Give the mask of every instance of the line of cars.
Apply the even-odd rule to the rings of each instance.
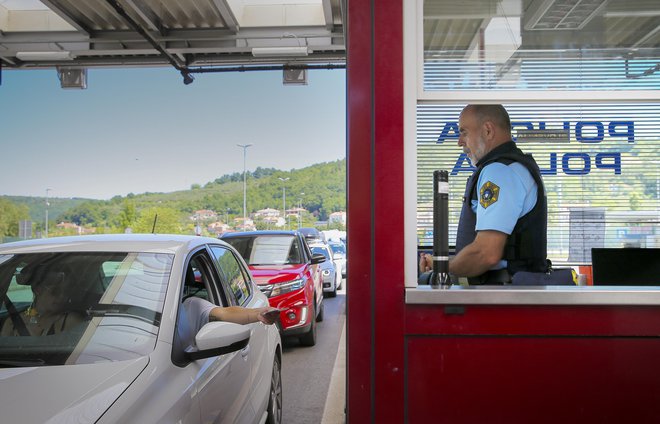
[[[0,393],[0,407],[4,422],[164,423],[171,422],[194,424],[203,422],[280,424],[282,417],[282,385],[281,380],[282,346],[280,333],[276,327],[258,322],[243,325],[204,320],[185,306],[187,299],[193,296],[215,305],[254,308],[267,307],[269,300],[255,285],[245,262],[235,249],[221,240],[194,236],[126,234],[48,238],[0,245]],[[299,283],[293,280],[276,287],[280,294],[292,289]]]
[[[282,423],[282,336],[298,337],[302,345],[314,346],[317,338],[317,323],[324,319],[324,290],[334,294],[341,283],[342,263],[318,235],[307,238],[299,231],[259,231],[250,233],[229,233],[218,239],[193,236],[139,234],[78,236],[31,240],[0,245],[0,391],[0,408],[7,422],[85,422],[104,423],[127,422],[156,423],[164,422],[197,423],[201,422]],[[241,325],[228,322],[206,322],[183,305],[193,296],[215,305],[257,308],[271,305],[281,310],[277,326],[258,323]]]
[[[346,271],[345,249],[342,242],[326,242],[323,234],[315,228],[302,228],[295,231],[261,231],[224,233],[220,238],[236,249],[246,262],[259,288],[269,298],[270,306],[280,309],[280,319],[278,323],[282,336],[298,337],[301,344],[305,346],[312,346],[316,344],[317,332],[317,323],[323,320],[324,311],[323,296],[335,297]],[[341,253],[335,255],[334,249]]]

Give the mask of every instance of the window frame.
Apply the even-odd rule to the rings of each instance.
[[[424,90],[424,0],[403,2],[403,61],[404,77],[403,81],[404,129],[404,186],[415,189],[404,191],[404,252],[416,252],[418,247],[417,238],[417,165],[417,105],[431,104],[435,105],[481,103],[521,104],[541,100],[547,104],[560,103],[590,104],[605,103],[650,103],[660,101],[660,90],[477,90],[462,90],[428,91]],[[417,255],[406,255],[404,259],[404,276],[406,288],[417,288]]]

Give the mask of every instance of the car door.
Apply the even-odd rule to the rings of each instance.
[[[195,381],[197,388],[201,417],[201,422],[244,423],[255,423],[255,412],[250,400],[251,392],[251,365],[249,361],[249,351],[244,350],[194,362],[199,367]],[[196,270],[195,279],[200,280],[208,289],[209,300],[220,306],[231,306],[231,301],[223,286],[221,277],[214,264],[214,260],[204,249],[191,260]]]
[[[256,308],[269,306],[266,298],[254,295],[255,287],[244,263],[234,252],[223,246],[210,245],[210,249],[216,262],[216,266],[220,271],[223,288],[231,304],[249,308]],[[261,323],[248,324],[251,328],[251,335],[249,344],[244,350],[245,358],[251,365],[251,388],[253,392],[251,397],[255,411],[265,411],[269,390],[273,358],[268,356],[268,329]]]
[[[317,305],[315,305],[317,311],[320,311],[322,307],[323,297],[323,289],[322,274],[322,270],[319,264],[311,264],[312,253],[305,239],[300,237],[301,242],[304,247],[305,256],[306,261],[310,264],[309,266],[311,277],[313,281],[314,285],[314,290],[316,294],[317,298]]]

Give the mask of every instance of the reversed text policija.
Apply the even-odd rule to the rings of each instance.
[[[615,175],[620,175],[622,171],[621,162],[621,151],[614,151],[608,150],[590,154],[585,152],[560,152],[552,151],[544,152],[543,155],[547,154],[548,166],[544,168],[541,164],[544,158],[535,157],[539,163],[543,175],[556,175],[560,172],[567,175],[585,175],[590,173],[593,168],[613,171]],[[563,130],[567,132],[568,141],[573,140],[585,144],[600,144],[607,138],[624,141],[626,144],[635,142],[635,130],[633,121],[612,121],[608,122],[590,121],[580,121],[573,123],[569,121],[563,121]],[[436,142],[441,144],[449,140],[457,141],[459,134],[458,122],[447,122],[444,126]],[[474,168],[464,152],[457,157],[450,175],[456,175],[460,172],[473,172]],[[515,134],[518,129],[529,130],[546,130],[546,122],[541,122],[535,127],[534,123],[529,121],[512,122],[512,132],[516,141]],[[561,165],[558,159],[561,154]]]

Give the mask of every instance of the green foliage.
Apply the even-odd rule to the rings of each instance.
[[[167,193],[131,193],[124,197],[116,196],[108,200],[50,198],[49,216],[52,226],[60,221],[70,222],[86,227],[95,227],[97,232],[122,233],[128,226],[135,232],[152,232],[154,211],[158,211],[157,233],[165,233],[167,228],[176,233],[193,233],[193,224],[188,218],[195,210],[206,209],[216,211],[219,220],[225,220],[225,216],[234,217],[243,215],[243,173],[232,173],[205,184],[192,184],[191,189]],[[260,209],[271,208],[282,210],[283,184],[286,189],[286,209],[301,206],[309,211],[303,220],[308,224],[318,220],[326,220],[330,213],[346,209],[346,159],[332,162],[316,164],[306,168],[284,171],[271,168],[258,168],[254,171],[246,173],[248,215]],[[37,222],[43,221],[45,214],[45,198],[3,197],[27,207],[33,220]],[[289,178],[285,183],[278,178]],[[298,225],[292,222],[293,228]],[[172,224],[176,219],[177,225]]]
[[[19,221],[29,219],[29,214],[28,207],[25,205],[17,204],[5,198],[0,198],[0,239],[6,236],[9,237],[14,237],[18,236],[19,225]]]
[[[150,207],[141,211],[138,215],[137,219],[133,228],[133,233],[156,233],[179,234],[184,233],[184,227],[181,223],[182,221],[179,211],[170,208],[160,207]]]

